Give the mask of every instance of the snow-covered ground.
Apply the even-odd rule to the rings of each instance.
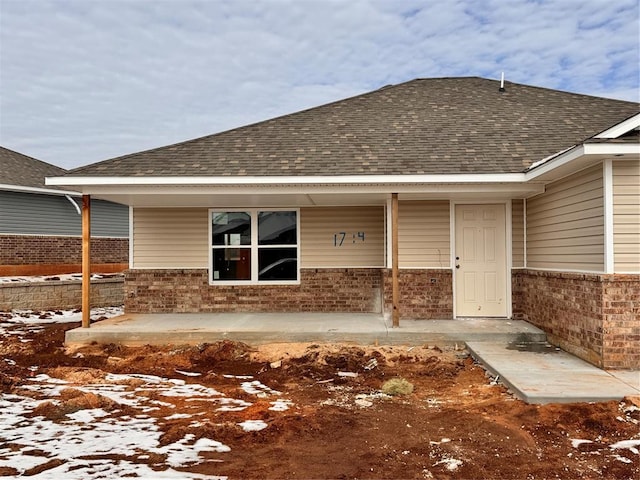
[[[225,477],[187,473],[178,469],[207,461],[221,461],[202,458],[208,452],[223,454],[230,451],[230,447],[213,438],[196,437],[197,428],[212,421],[209,417],[212,412],[240,412],[250,407],[252,403],[225,395],[215,389],[196,383],[186,383],[183,379],[167,378],[150,375],[123,375],[107,374],[95,383],[73,384],[67,381],[41,374],[32,378],[15,394],[0,396],[0,467],[14,468],[22,473],[54,461],[58,465],[31,476],[36,479],[54,478],[77,479],[120,478],[126,477],[168,479],[220,479]],[[64,391],[69,388],[107,398],[117,405],[109,411],[101,408],[84,409],[65,414],[61,420],[53,421],[37,414],[37,407],[45,402],[60,406]],[[239,378],[237,391],[251,392],[257,397],[269,396],[272,411],[285,411],[293,406],[290,400],[278,397],[280,393],[253,379],[250,388]],[[177,419],[189,419],[194,433],[188,432],[180,439],[165,445],[161,444],[162,426]],[[250,418],[237,423],[237,428],[247,432],[258,431],[269,427],[263,420]],[[121,407],[132,408],[139,413],[133,415],[122,415]],[[182,412],[158,415],[159,411],[174,411],[179,403],[183,405]],[[190,402],[187,411],[183,402]],[[114,456],[125,457],[111,460]],[[160,459],[150,462],[150,458]]]
[[[214,453],[223,454],[230,451],[230,447],[213,438],[196,437],[197,430],[214,419],[209,417],[246,410],[252,403],[198,383],[189,383],[182,379],[139,374],[114,374],[97,371],[99,376],[91,381],[78,383],[41,374],[29,378],[12,394],[0,394],[0,467],[12,468],[35,479],[97,479],[130,477],[156,479],[222,479],[226,477],[187,473],[179,469],[211,460],[202,456]],[[65,310],[39,312],[15,310],[11,312],[0,312],[0,335],[25,335],[46,328],[45,324],[81,321],[81,311]],[[80,408],[64,414],[55,421],[39,414],[38,407],[44,404],[62,408],[66,388],[107,399],[112,408]],[[293,407],[293,403],[279,392],[248,376],[224,375],[228,379],[234,379],[238,384],[230,390],[268,400],[272,412],[283,412]],[[162,444],[163,425],[181,419],[189,420],[187,431],[181,438],[168,444]],[[268,424],[261,419],[247,418],[236,422],[238,430],[252,432],[267,428]],[[123,314],[123,307],[92,308],[91,319],[108,318]],[[175,370],[180,376],[191,378],[202,376],[201,372]],[[137,413],[133,415],[122,413],[123,408],[132,409]],[[11,359],[3,358],[0,364],[16,364]]]
[[[29,332],[36,332],[44,329],[43,324],[57,323],[80,322],[82,319],[82,312],[77,310],[34,311],[28,310],[13,310],[10,312],[0,312],[0,335],[10,334],[15,335],[23,335]],[[91,319],[94,321],[100,318],[109,318],[121,315],[125,312],[122,306],[116,306],[112,307],[95,308],[91,310]]]
[[[0,277],[0,283],[10,283],[33,282],[56,281],[61,281],[82,280],[82,273],[74,273],[72,274],[49,275],[29,276],[10,276]],[[96,279],[109,278],[121,276],[121,274],[104,274],[96,273],[91,275],[91,279]]]

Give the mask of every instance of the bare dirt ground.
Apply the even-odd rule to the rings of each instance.
[[[5,332],[0,343],[0,463],[0,477],[25,475],[34,478],[159,478],[436,479],[594,479],[631,479],[640,477],[640,412],[636,399],[596,404],[528,405],[512,397],[501,385],[492,385],[484,370],[461,350],[423,347],[363,347],[350,345],[276,344],[256,347],[230,342],[184,347],[123,347],[115,345],[94,345],[68,352],[62,346],[64,331],[79,324],[51,324],[17,333]],[[391,396],[380,393],[384,382],[399,376],[414,384],[411,394]]]

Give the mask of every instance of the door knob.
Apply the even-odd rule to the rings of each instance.
[[[460,265],[458,264],[454,267],[457,269],[461,268],[460,267]]]

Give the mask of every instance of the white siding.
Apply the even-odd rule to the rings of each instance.
[[[598,165],[548,185],[545,193],[527,200],[527,267],[544,269],[600,272],[604,271],[604,209],[602,165]]]
[[[619,273],[640,273],[640,162],[613,161],[613,165],[614,243],[614,272]]]
[[[208,268],[209,251],[208,228],[208,210],[204,208],[177,208],[173,209],[135,208],[133,212],[133,268]]]
[[[512,200],[512,268],[520,268],[524,267],[524,214],[523,212],[524,204],[523,200]]]
[[[399,240],[399,268],[450,268],[450,209],[448,201],[399,202],[398,232]]]
[[[385,262],[384,256],[385,250],[384,224],[385,220],[383,207],[319,207],[315,208],[301,208],[300,216],[301,268],[326,267],[383,267]]]

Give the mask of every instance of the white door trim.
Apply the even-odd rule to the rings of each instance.
[[[512,204],[511,200],[502,200],[485,200],[479,201],[457,200],[450,200],[450,257],[452,276],[452,287],[453,293],[452,297],[453,303],[453,319],[458,318],[456,307],[457,302],[456,293],[457,271],[455,267],[456,263],[456,219],[455,215],[456,205],[472,205],[493,204],[505,206],[505,253],[506,257],[505,268],[505,278],[507,302],[506,303],[506,310],[507,318],[511,319],[513,315],[512,308]]]

